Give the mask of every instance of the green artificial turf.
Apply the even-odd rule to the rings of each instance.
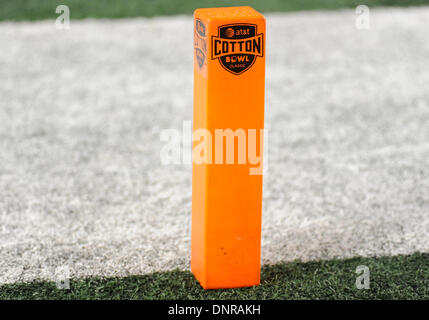
[[[189,0],[185,1],[171,0],[129,0],[123,1],[111,0],[0,0],[0,20],[26,20],[55,19],[58,15],[54,12],[58,5],[67,5],[70,9],[70,15],[72,19],[92,18],[115,18],[145,16],[149,17],[163,15],[186,14],[192,14],[193,10],[200,7],[212,7],[242,5],[249,5],[262,12],[279,12],[305,10],[325,9],[329,10],[347,7],[355,7],[361,4],[365,4],[369,6],[396,6],[429,5],[429,0],[370,0],[363,2],[359,0],[247,0],[226,1],[222,0]]]
[[[39,282],[9,284],[0,286],[0,299],[429,299],[429,254],[415,254],[406,256],[371,258],[358,258],[304,263],[298,262],[262,267],[262,282],[260,286],[248,288],[206,291],[201,288],[190,272],[178,271],[156,273],[142,276],[132,276],[124,278],[115,278],[101,279],[91,278],[71,281],[69,290],[57,289],[54,282]],[[370,289],[357,290],[356,285],[356,269],[360,265],[366,265],[370,271]]]

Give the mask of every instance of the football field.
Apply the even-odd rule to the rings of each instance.
[[[429,298],[429,48],[428,35],[429,7],[371,9],[371,26],[367,31],[355,28],[355,10],[323,11],[267,14],[266,126],[268,130],[268,166],[264,181],[262,245],[263,287],[203,293],[188,272],[190,255],[191,169],[190,164],[162,165],[159,152],[166,143],[160,140],[160,131],[168,129],[182,130],[183,122],[192,120],[193,60],[192,55],[193,25],[191,16],[121,19],[71,20],[69,30],[57,30],[53,20],[33,22],[0,22],[0,298],[256,298]],[[355,289],[356,268],[366,264],[374,274],[374,287],[365,293]],[[52,282],[56,280],[58,267],[68,268],[72,282],[71,290],[57,290]]]

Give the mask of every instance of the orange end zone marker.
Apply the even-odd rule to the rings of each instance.
[[[194,275],[205,289],[240,287],[258,285],[260,281],[260,253],[262,197],[262,156],[264,117],[265,53],[265,17],[250,7],[196,9],[194,13],[194,113],[193,118],[194,134],[192,194],[192,215],[191,268]],[[259,167],[255,161],[259,150]],[[233,133],[232,138],[227,138],[227,133]]]

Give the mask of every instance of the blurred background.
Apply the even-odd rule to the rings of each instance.
[[[263,1],[253,0],[238,0],[234,1],[222,0],[192,0],[186,1],[164,0],[129,0],[121,2],[113,0],[97,0],[93,1],[77,0],[66,0],[62,1],[52,0],[39,0],[35,1],[21,0],[0,0],[0,20],[30,20],[49,19],[53,17],[53,8],[59,5],[66,5],[73,8],[73,13],[72,18],[76,19],[89,18],[114,18],[137,17],[153,17],[163,15],[191,14],[196,8],[209,7],[234,6],[250,6],[261,12],[280,12],[310,10],[329,10],[345,8],[354,8],[360,5],[365,5],[373,7],[378,6],[405,6],[428,5],[428,0],[371,0],[364,2],[356,0],[267,0]]]

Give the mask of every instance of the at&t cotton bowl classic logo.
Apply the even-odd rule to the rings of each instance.
[[[194,35],[194,42],[195,54],[199,68],[201,69],[203,66],[206,60],[207,45],[206,32],[206,27],[203,22],[197,19],[195,22]]]
[[[239,75],[250,69],[258,57],[263,57],[264,53],[264,34],[257,34],[257,26],[253,24],[243,24],[232,24],[220,26],[218,29],[218,36],[212,36],[211,59],[213,60],[218,59],[223,68],[235,75]]]

